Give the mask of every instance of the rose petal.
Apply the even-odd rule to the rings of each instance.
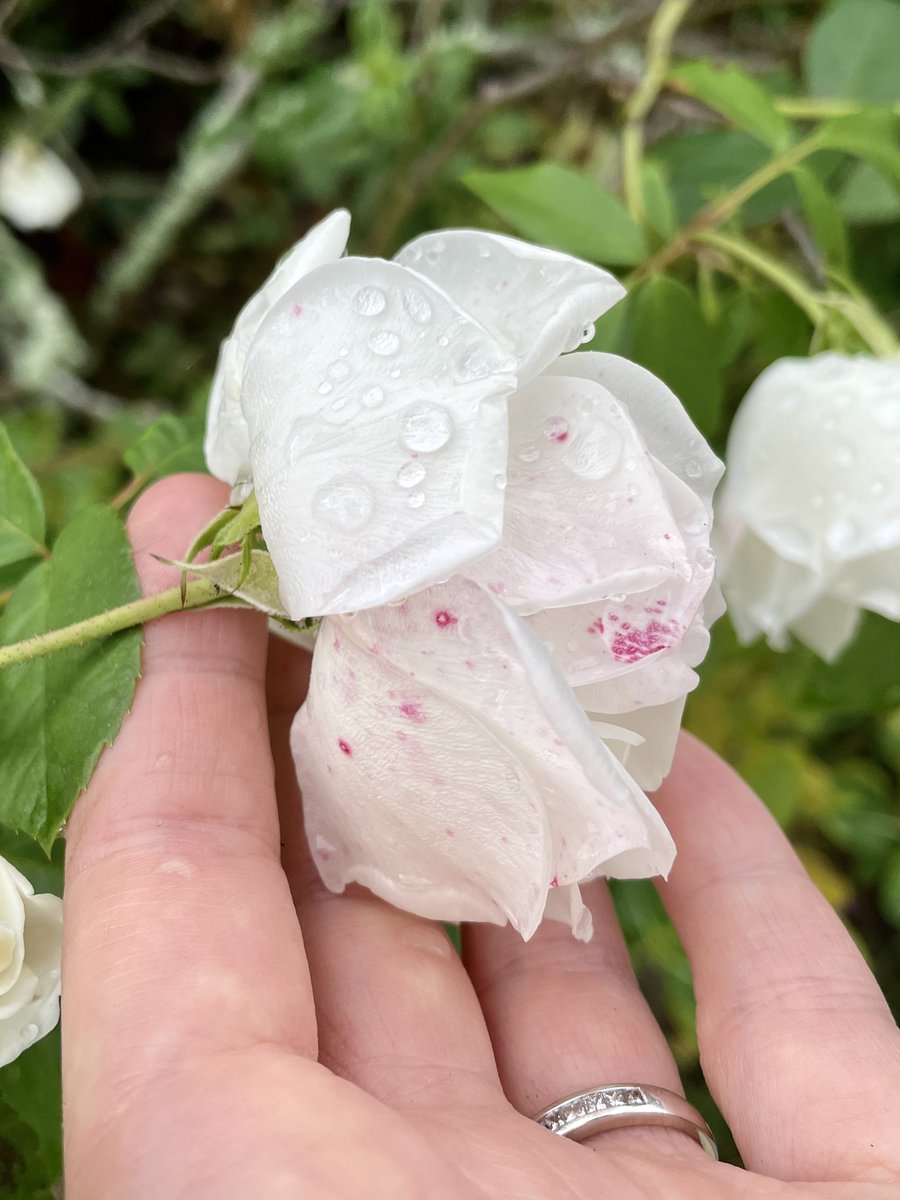
[[[770,366],[757,380],[740,407],[729,437],[726,500],[752,529],[781,556],[821,572],[826,564],[848,562],[898,545],[900,535],[900,359],[885,361],[827,353],[808,359],[783,359]]]
[[[397,261],[429,277],[457,301],[515,347],[520,384],[530,381],[560,354],[574,349],[593,335],[592,323],[625,295],[625,289],[611,274],[582,260],[513,238],[475,230],[448,230],[416,238],[397,253]]]
[[[725,468],[694,426],[681,403],[666,385],[649,371],[625,358],[607,353],[585,351],[563,357],[550,365],[547,374],[589,379],[603,386],[623,405],[651,455],[665,466],[703,500],[709,515],[711,511],[712,496]]]
[[[250,435],[241,408],[241,391],[244,367],[248,348],[262,321],[278,299],[305,275],[318,266],[338,260],[345,250],[350,227],[350,214],[345,210],[336,210],[313,227],[282,259],[262,286],[241,309],[230,335],[222,342],[208,406],[205,446],[206,461],[211,472],[225,482],[233,484],[250,479],[249,454]]]
[[[893,620],[900,620],[900,547],[851,561],[841,568],[829,583],[829,592],[854,606],[860,606],[883,615]]]
[[[25,923],[25,910],[24,897],[32,894],[31,884],[10,864],[0,857],[0,957],[0,1002],[14,985],[21,972],[25,951],[23,934]]]
[[[525,613],[621,593],[629,594],[657,587],[668,592],[692,590],[694,550],[687,545],[682,525],[693,527],[687,541],[707,540],[706,516],[696,497],[650,457],[623,407],[602,386],[585,379],[542,376],[516,393],[510,405],[510,447],[504,536],[500,548],[467,571],[518,611]],[[673,513],[670,492],[683,511]]]
[[[435,582],[492,548],[501,536],[508,433],[506,395],[515,386],[511,360],[492,335],[426,280],[392,262],[348,258],[309,274],[275,304],[249,351],[242,403],[252,438],[251,459],[263,530],[276,568],[285,605],[293,619],[356,610],[382,604]]]
[[[858,606],[846,603],[827,595],[815,603],[791,623],[790,632],[799,640],[828,662],[834,661],[851,640],[859,624],[860,610]]]
[[[671,768],[682,720],[686,697],[682,695],[664,704],[645,707],[626,713],[591,715],[591,719],[604,730],[603,736],[612,750],[638,785],[646,791],[654,791],[660,786]],[[624,733],[641,735],[637,743],[624,737],[612,737],[608,725],[617,722],[621,725]]]
[[[518,617],[471,581],[457,577],[405,602],[325,622],[316,647],[309,698],[296,719],[292,735],[312,852],[327,885],[337,891],[355,879],[396,905],[435,919],[509,921],[528,938],[543,915],[549,888],[573,884],[600,871],[625,878],[668,871],[674,850],[659,816],[596,734],[543,647]]]
[[[788,629],[816,600],[822,592],[822,578],[811,569],[783,558],[748,528],[734,540],[729,551],[721,556],[722,568],[720,578],[727,601],[731,619],[740,641],[747,643],[763,632],[773,649],[785,650],[789,644]]]

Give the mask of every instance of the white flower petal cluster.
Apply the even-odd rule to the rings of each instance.
[[[545,915],[568,921],[579,938],[591,935],[578,884],[596,875],[635,877],[668,872],[675,849],[642,788],[655,788],[669,768],[684,701],[708,644],[707,626],[719,613],[709,543],[711,499],[722,469],[672,393],[647,371],[615,355],[571,352],[592,335],[592,322],[624,294],[608,272],[568,256],[488,232],[461,230],[424,235],[403,248],[393,262],[342,257],[346,214],[327,217],[284,262],[319,263],[276,296],[277,273],[244,310],[220,360],[208,430],[209,465],[232,485],[252,483],[286,609],[293,618],[322,617],[308,700],[294,722],[293,743],[313,855],[327,885],[336,891],[357,880],[400,907],[432,917],[509,922],[529,938]]]
[[[81,187],[69,167],[52,151],[23,136],[17,136],[0,150],[0,214],[22,231],[58,227],[80,203],[82,196]]]
[[[59,1019],[62,901],[53,894],[34,895],[33,885],[14,867],[0,856],[0,1067],[7,1065],[37,1040],[52,1031]]]
[[[808,359],[782,359],[763,372],[744,400],[732,426],[727,453],[728,471],[717,506],[716,545],[720,561],[720,579],[739,638],[746,642],[763,633],[775,649],[786,649],[792,634],[827,660],[833,660],[852,639],[862,608],[900,621],[900,359],[883,360],[826,352]]]

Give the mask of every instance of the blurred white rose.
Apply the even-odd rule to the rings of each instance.
[[[0,213],[22,231],[58,227],[80,203],[82,196],[80,185],[71,170],[55,153],[24,136],[17,136],[0,151]]]
[[[27,878],[0,856],[0,1066],[10,1063],[32,1044],[52,1030],[59,1020],[62,901],[53,894],[36,895]]]
[[[900,620],[900,359],[883,360],[825,352],[810,359],[781,359],[761,374],[743,402],[732,427],[727,454],[728,472],[717,504],[716,545],[721,565],[720,578],[738,636],[745,642],[762,633],[775,649],[787,649],[790,633],[827,660],[833,660],[851,640],[862,608]]]
[[[294,724],[294,746],[311,846],[324,880],[337,891],[354,879],[403,908],[433,917],[510,922],[528,938],[545,914],[567,920],[579,937],[591,936],[577,884],[598,874],[631,877],[668,872],[675,848],[640,786],[656,787],[669,767],[684,700],[708,644],[713,559],[709,547],[711,497],[722,470],[670,390],[642,368],[610,354],[568,354],[593,333],[592,321],[625,294],[615,278],[591,264],[507,237],[465,230],[424,235],[399,252],[395,262],[348,258],[312,270],[270,306],[247,351],[235,390],[246,425],[241,452],[250,464],[266,540],[291,617],[325,616],[315,650],[310,697]]]

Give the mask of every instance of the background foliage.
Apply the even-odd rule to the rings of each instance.
[[[3,512],[18,511],[18,526],[0,523],[0,601],[6,625],[21,628],[36,594],[65,597],[74,538],[115,538],[106,521],[158,473],[202,466],[198,438],[218,342],[279,255],[332,205],[347,205],[354,214],[354,250],[388,255],[419,230],[457,224],[505,229],[601,262],[628,280],[630,297],[599,323],[594,344],[637,358],[670,383],[721,454],[736,405],[755,375],[777,357],[830,348],[885,351],[900,308],[900,148],[898,140],[900,5],[890,0],[750,4],[728,0],[663,5],[579,0],[449,0],[261,3],[247,0],[71,5],[10,0],[0,6],[1,138],[23,131],[50,145],[76,171],[85,192],[83,206],[58,230],[22,235],[0,223],[0,415],[11,443],[0,442]],[[785,825],[814,877],[847,922],[895,1005],[900,1001],[900,812],[895,801],[900,762],[899,628],[873,617],[838,663],[827,668],[799,647],[784,655],[738,647],[726,618],[720,622],[687,723],[740,769]],[[0,1197],[50,1197],[60,1170],[58,1037],[54,1035],[0,1073]],[[644,985],[673,1042],[690,1092],[703,1106],[687,964],[649,886],[626,885],[616,894]],[[51,861],[28,835],[0,830],[0,848],[43,890],[61,888],[62,854],[57,842]],[[70,800],[35,816],[29,832],[47,843]],[[85,763],[109,733],[109,720],[86,735]],[[135,646],[118,644],[119,669],[133,674]],[[0,739],[19,709],[7,693]],[[0,779],[0,819],[14,782]],[[47,550],[76,515],[55,555]]]

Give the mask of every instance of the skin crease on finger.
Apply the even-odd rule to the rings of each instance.
[[[276,819],[273,768],[260,726],[266,641],[263,623],[246,613],[211,613],[169,618],[148,632],[144,679],[127,726],[79,804],[71,827],[66,929],[64,1055],[68,1200],[324,1200],[744,1200],[894,1200],[900,1154],[881,1146],[883,1185],[869,1162],[852,1182],[788,1183],[712,1163],[685,1135],[651,1130],[621,1131],[579,1146],[548,1133],[514,1110],[491,1080],[487,1027],[453,956],[436,956],[425,947],[441,932],[366,895],[309,899],[310,877],[297,870],[303,844],[297,797],[284,787],[280,833]],[[434,973],[427,1002],[444,1006],[436,1031],[454,1025],[481,1057],[482,1082],[470,1092],[455,1054],[440,1065],[442,1073],[399,1095],[404,1030],[393,1019],[406,975],[372,977],[372,947],[389,954],[392,930],[404,931],[405,955],[428,955]],[[141,567],[150,552],[178,555],[196,528],[222,503],[222,491],[210,481],[193,477],[166,481],[142,499],[130,523]],[[318,1014],[324,1055],[339,1071],[317,1061],[316,1010],[337,982],[345,993],[344,1027],[353,1029],[354,1002],[381,1009],[356,1018],[368,1032],[367,1089],[327,1043],[337,1010]],[[691,789],[706,788],[707,753],[686,741],[663,806],[683,810],[683,842],[692,837]],[[605,1040],[585,1033],[588,1006],[576,1015],[560,1011],[557,1033],[574,1041],[562,1056],[592,1072]],[[317,947],[310,978],[295,903],[308,924],[319,910],[341,914],[331,941],[308,930]],[[896,1106],[897,1082],[881,1017],[866,1036],[883,1044],[885,1068],[876,1090]],[[716,775],[713,802],[721,815],[743,800],[735,775]],[[272,643],[269,675],[301,675],[309,663]],[[278,776],[284,784],[286,717],[296,693],[270,725]],[[409,997],[403,998],[411,1045],[423,1045],[425,1008],[417,1019]],[[706,1065],[742,1059],[738,1044],[719,1044]],[[825,915],[805,891],[794,899],[813,913],[802,927],[809,932]],[[808,1128],[792,1135],[827,1153],[827,1140]],[[613,1009],[603,1015],[609,1043],[621,1039]],[[816,1078],[835,1092],[844,1080],[829,1077],[825,1059]],[[144,769],[171,755],[164,772]],[[389,1045],[377,1044],[378,1029],[390,1031]],[[279,841],[294,894],[279,862]],[[694,959],[703,947],[686,935]],[[697,858],[684,853],[689,877]]]

